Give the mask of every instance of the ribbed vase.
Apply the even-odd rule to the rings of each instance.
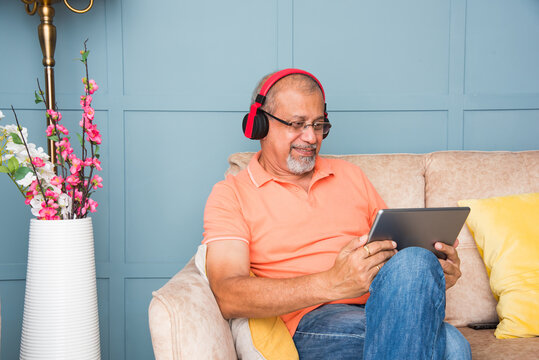
[[[25,296],[20,355],[20,359],[100,359],[100,347],[96,280],[93,231],[91,218],[70,220],[40,220],[32,219],[30,224],[29,245]]]

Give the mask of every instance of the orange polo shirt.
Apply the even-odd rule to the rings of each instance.
[[[277,178],[266,172],[259,163],[260,152],[254,155],[247,167],[235,176],[231,175],[215,185],[207,201],[204,217],[204,245],[216,241],[242,241],[249,245],[251,269],[257,277],[286,278],[321,272],[331,268],[339,251],[354,238],[368,233],[378,211],[386,205],[360,168],[344,160],[317,158],[313,176],[307,192],[299,186]],[[302,317],[318,305],[281,316],[292,336]],[[367,294],[361,297],[336,301],[340,303],[366,303]]]

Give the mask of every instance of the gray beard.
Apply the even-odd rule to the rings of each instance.
[[[298,159],[294,158],[290,153],[287,159],[287,164],[289,171],[296,175],[301,175],[309,172],[313,170],[315,165],[315,160],[316,156],[308,157],[301,157]]]

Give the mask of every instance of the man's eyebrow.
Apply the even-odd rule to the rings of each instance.
[[[306,117],[302,115],[294,115],[291,117],[293,121],[306,121]],[[313,121],[319,121],[325,119],[325,116],[322,114],[314,119]]]

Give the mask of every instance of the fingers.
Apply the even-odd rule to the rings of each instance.
[[[383,240],[385,241],[374,241],[367,244],[363,246],[363,253],[365,258],[367,258],[376,254],[381,251],[392,250],[396,248],[397,244],[393,241],[387,240]]]
[[[441,242],[437,242],[436,244],[435,242],[435,249],[443,253],[447,256],[447,260],[456,264],[460,264],[460,260],[458,256],[458,254],[455,247],[446,244]]]
[[[435,244],[435,248],[440,251],[447,255],[447,260],[439,259],[439,260],[445,276],[446,284],[446,289],[448,289],[454,285],[461,276],[460,265],[460,259],[456,250],[456,245],[452,246],[439,242]],[[456,243],[458,246],[458,238]]]
[[[352,252],[363,246],[364,246],[368,239],[368,235],[362,235],[364,236],[354,238],[347,244],[344,246],[342,250],[348,252]]]

